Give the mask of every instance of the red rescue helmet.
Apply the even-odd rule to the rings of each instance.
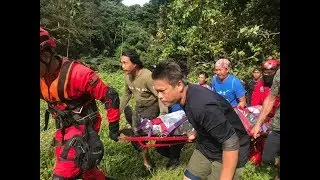
[[[49,31],[44,30],[41,26],[40,28],[40,51],[41,51],[47,48],[48,47],[54,47],[55,49],[56,45],[56,44],[53,38],[51,37],[50,36],[48,32]]]
[[[276,59],[270,59],[266,61],[262,64],[262,65],[261,69],[264,70],[278,70],[280,66],[280,61]]]

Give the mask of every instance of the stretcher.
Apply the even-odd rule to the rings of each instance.
[[[134,134],[132,129],[123,129],[119,131],[119,137],[118,139],[122,141],[133,142],[134,142],[138,143],[141,147],[146,148],[154,148],[159,147],[170,146],[180,144],[189,143],[193,143],[193,141],[188,140],[188,138],[186,135],[182,136],[147,136],[149,135],[143,136]]]
[[[269,132],[268,131],[269,123],[270,119],[266,120],[268,121],[264,123],[263,124],[261,128],[260,135],[258,138],[254,138],[252,133],[251,132],[252,129],[256,123],[262,109],[262,106],[251,106],[253,107],[242,108],[234,107],[235,112],[237,113],[243,125],[251,139],[250,146],[250,150],[249,159],[253,164],[257,166],[261,164],[262,160],[262,153],[263,151],[266,138]]]
[[[251,132],[252,129],[256,123],[262,109],[262,106],[254,106],[245,108],[234,107],[235,112],[238,114],[238,115],[248,135],[252,137],[253,135]],[[267,134],[268,126],[269,126],[268,123],[263,123],[261,127],[261,130],[260,134]]]
[[[189,141],[186,134],[193,129],[191,125],[187,120],[184,111],[178,111],[164,115],[162,115],[157,118],[151,119],[151,120],[143,118],[140,121],[137,127],[133,128],[124,129],[120,130],[118,134],[119,138],[118,139],[122,141],[134,142],[139,144],[143,148],[152,148],[168,146],[176,145],[177,144],[191,143],[194,141]],[[126,106],[124,110],[125,117],[128,123],[132,125],[133,119],[132,121],[133,112],[130,106]]]
[[[140,146],[144,148],[152,148],[159,147],[170,146],[180,144],[188,143],[192,143],[194,141],[188,141],[188,137],[186,136],[177,136],[161,137],[157,137],[139,136],[131,137],[127,136],[126,136],[119,137],[119,140],[126,141],[135,142],[139,143]]]

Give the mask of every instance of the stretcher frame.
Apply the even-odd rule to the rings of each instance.
[[[120,135],[119,140],[126,141],[135,142],[139,143],[140,146],[144,148],[152,148],[168,146],[176,145],[179,144],[192,143],[195,141],[190,141],[187,136],[169,136],[165,137],[151,136],[152,137],[144,136],[121,136]],[[158,142],[164,142],[166,143],[157,144],[155,143]]]

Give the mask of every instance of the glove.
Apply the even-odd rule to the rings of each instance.
[[[119,122],[110,122],[109,125],[109,138],[115,141],[116,143],[118,140],[118,136],[119,126]]]

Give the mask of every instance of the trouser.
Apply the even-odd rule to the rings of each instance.
[[[82,170],[77,162],[78,162],[77,151],[75,147],[71,146],[69,150],[67,151],[66,158],[62,158],[61,155],[65,151],[63,151],[67,143],[61,143],[64,142],[69,142],[75,137],[79,136],[83,136],[85,131],[85,125],[79,125],[77,127],[73,126],[65,128],[64,132],[61,130],[56,130],[54,139],[55,149],[55,157],[56,159],[53,171],[53,180],[58,180],[75,179],[81,177],[85,180],[105,180],[104,172],[96,168],[92,168],[87,170]],[[101,119],[100,114],[95,122],[94,127],[94,131],[98,132],[100,127]]]
[[[275,162],[275,158],[276,154],[279,154],[280,156],[280,131],[271,131],[271,132],[268,136],[266,140],[266,141],[263,153],[262,159],[263,163],[268,164],[274,164]],[[280,178],[280,164],[279,162],[278,174],[278,178]]]
[[[276,154],[280,154],[280,131],[271,131],[271,132],[268,136],[265,143],[264,148],[262,159],[263,163],[270,164],[274,164],[275,162],[275,158]]]
[[[53,175],[53,180],[76,180],[82,177],[83,180],[107,180],[107,179],[104,174],[103,171],[100,170],[96,168],[93,168],[89,170],[83,172],[82,175],[80,175],[76,177],[70,178],[62,177],[64,176]]]

